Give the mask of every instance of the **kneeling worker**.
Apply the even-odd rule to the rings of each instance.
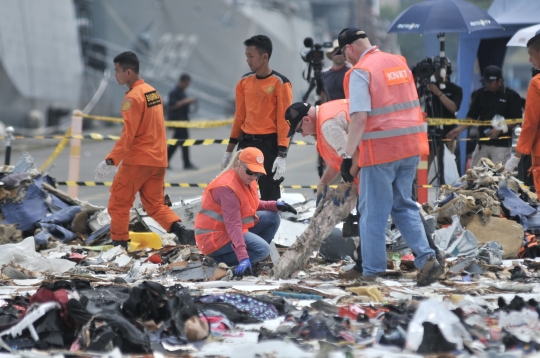
[[[249,147],[235,153],[229,165],[206,188],[202,196],[202,209],[197,215],[195,221],[195,237],[197,245],[203,254],[210,256],[216,261],[225,263],[229,266],[238,265],[234,273],[239,276],[243,275],[247,269],[252,270],[251,262],[258,262],[268,257],[270,253],[270,243],[274,237],[280,225],[280,217],[276,211],[298,213],[291,205],[278,201],[267,201],[259,200],[257,188],[257,181],[259,177],[266,174],[263,154],[258,148]]]

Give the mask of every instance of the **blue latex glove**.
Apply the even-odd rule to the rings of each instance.
[[[289,204],[286,203],[281,201],[277,201],[276,204],[277,204],[277,208],[279,211],[286,212],[290,212],[296,215],[297,213],[296,209]]]
[[[247,269],[249,269],[249,271],[252,271],[252,267],[249,258],[246,258],[241,261],[237,267],[234,272],[236,276],[243,276]]]

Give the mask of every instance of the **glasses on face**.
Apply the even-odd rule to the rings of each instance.
[[[303,118],[300,122],[300,124],[298,128],[297,128],[295,132],[299,134],[302,134],[303,130],[302,131],[303,122]]]
[[[248,169],[245,163],[241,162],[241,163],[244,168],[246,175],[250,176],[254,176],[258,179],[259,178],[264,174],[262,173],[254,172]]]

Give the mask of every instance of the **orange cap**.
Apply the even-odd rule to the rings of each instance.
[[[253,147],[250,147],[243,149],[239,156],[239,160],[245,164],[248,168],[250,170],[254,172],[267,174],[263,165],[264,161],[264,157],[262,152],[258,149]]]

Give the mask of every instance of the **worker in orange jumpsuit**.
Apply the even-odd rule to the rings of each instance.
[[[540,193],[540,98],[540,74],[537,74],[531,81],[528,89],[527,94],[523,125],[517,144],[515,154],[505,163],[505,168],[508,172],[512,172],[519,163],[522,154],[532,155],[532,165],[531,170],[533,174],[536,193]],[[528,51],[530,58],[529,60],[537,70],[540,70],[540,31],[538,31],[535,36],[530,39],[527,44]]]
[[[106,158],[96,168],[96,180],[104,180],[110,171],[121,163],[110,190],[111,194],[108,206],[108,210],[111,217],[111,237],[115,246],[119,245],[126,247],[129,240],[129,229],[130,211],[134,202],[136,193],[139,192],[141,201],[147,213],[169,232],[173,232],[178,238],[178,242],[182,244],[195,244],[193,229],[189,230],[181,224],[181,220],[164,202],[164,180],[167,164],[167,150],[162,99],[158,92],[139,77],[139,62],[137,56],[132,52],[128,51],[120,54],[114,58],[115,76],[119,84],[126,85],[129,89],[124,98],[121,111],[124,122],[123,130],[120,138]]]

